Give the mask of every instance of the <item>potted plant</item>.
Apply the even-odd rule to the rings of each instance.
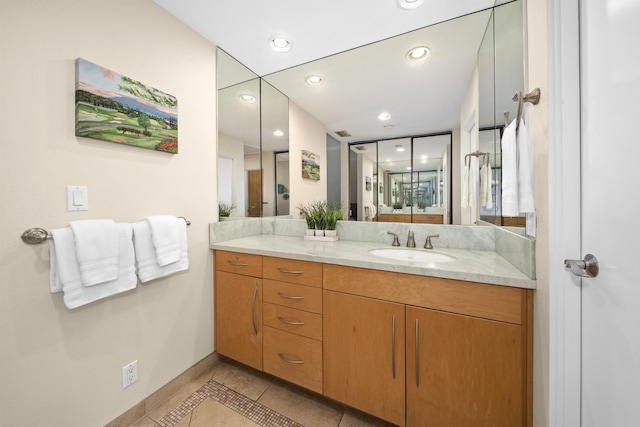
[[[394,203],[393,202],[393,207],[394,211],[402,210],[403,206],[403,204],[398,202]]]
[[[229,217],[232,211],[232,210],[236,208],[236,205],[232,203],[223,202],[219,202],[219,216],[220,218]]]
[[[310,204],[301,204],[296,207],[305,220],[307,228],[305,234],[310,236],[314,236],[314,231],[316,227],[315,220],[313,212],[313,206]]]
[[[327,219],[327,203],[323,201],[317,201],[313,203],[312,215],[314,219],[315,225],[315,236],[325,236],[325,231]]]
[[[327,209],[327,218],[326,225],[325,236],[337,236],[337,231],[336,229],[337,225],[337,221],[342,219],[343,215],[340,206],[329,205]]]

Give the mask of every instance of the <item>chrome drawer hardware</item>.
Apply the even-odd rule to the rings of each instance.
[[[396,376],[395,361],[395,336],[396,318],[395,314],[393,315],[392,316],[392,335],[391,339],[392,339],[391,345],[392,357],[392,377],[394,380]]]
[[[292,325],[304,325],[304,322],[300,321],[289,321],[279,316],[277,317],[279,321],[285,324]]]
[[[566,268],[570,268],[572,273],[577,276],[582,277],[596,277],[599,272],[599,267],[597,258],[591,254],[587,254],[584,258],[584,260],[571,260],[567,259],[563,262]]]
[[[302,274],[305,272],[303,271],[296,271],[286,270],[281,268],[277,268],[278,271],[285,274],[296,274],[294,275]]]
[[[255,319],[255,308],[258,290],[259,285],[256,283],[253,296],[252,303],[251,313],[253,329],[256,336],[258,335],[257,327]]]
[[[419,321],[417,318],[415,321],[415,372],[416,370],[415,377],[416,387],[419,387]]]
[[[282,298],[296,300],[301,300],[305,298],[302,296],[293,296],[282,294],[281,292],[277,292],[277,295],[281,297]]]
[[[244,267],[250,265],[246,263],[240,263],[229,260],[229,262],[228,260],[229,265],[236,266]]]
[[[304,362],[304,360],[295,360],[289,359],[282,354],[283,353],[278,353],[278,356],[284,361],[291,364],[303,364]]]

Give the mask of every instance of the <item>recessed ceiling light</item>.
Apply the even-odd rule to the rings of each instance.
[[[395,148],[396,146],[396,151],[399,152],[404,152],[405,150],[405,148],[400,145],[396,145]]]
[[[291,48],[291,42],[285,38],[281,36],[275,36],[270,39],[270,42],[271,48],[277,52],[286,52],[290,50]]]
[[[273,132],[273,135],[279,137],[284,135],[284,132],[280,130],[277,130]]]
[[[427,58],[430,52],[430,48],[423,46],[419,46],[421,47],[416,47],[407,52],[406,56],[407,60],[414,62],[422,61],[423,60]]]
[[[318,86],[323,84],[324,80],[322,76],[318,75],[308,75],[305,80],[307,84],[314,86]]]
[[[409,167],[406,167],[406,170],[411,170],[411,166],[407,166]]]
[[[391,117],[391,115],[390,114],[385,112],[386,113],[381,113],[378,117],[379,120],[385,121],[390,119]]]
[[[422,160],[426,160],[428,158],[427,155],[422,155],[421,158]]]
[[[413,9],[418,7],[423,4],[425,0],[397,0],[398,6],[403,9]]]
[[[250,103],[252,103],[256,101],[256,99],[253,95],[249,95],[245,94],[244,95],[240,95],[240,98],[244,101]]]

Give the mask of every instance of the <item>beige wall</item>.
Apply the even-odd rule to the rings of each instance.
[[[149,0],[114,0],[107,2],[67,0],[0,0],[0,181],[2,201],[0,205],[0,419],[0,424],[10,426],[100,426],[113,419],[213,351],[212,255],[208,247],[208,225],[217,215],[216,186],[216,133],[215,48]],[[74,220],[108,218],[129,223],[157,213],[186,216],[193,224],[188,228],[190,271],[142,285],[135,290],[70,311],[64,307],[61,294],[49,294],[49,245],[28,246],[18,238],[29,227],[59,228]],[[74,61],[78,56],[176,96],[179,103],[179,154],[173,155],[74,136]],[[89,212],[67,213],[65,190],[66,185],[87,185],[89,192]],[[138,359],[139,382],[122,390],[122,366]]]
[[[324,126],[297,105],[289,101],[289,126],[290,138],[289,142],[290,172],[290,212],[295,218],[299,218],[299,212],[296,206],[314,200],[326,200],[327,194],[327,179],[326,130]],[[302,178],[301,173],[302,150],[308,150],[320,156],[320,180],[316,181]]]
[[[535,192],[537,215],[536,263],[537,287],[534,298],[534,427],[549,426],[549,323],[548,226],[548,214],[549,210],[548,199],[548,96],[549,92],[548,77],[547,19],[547,2],[528,0],[526,4],[526,18],[527,36],[525,40],[527,56],[527,76],[526,80],[527,90],[541,88],[541,99],[539,104],[535,106],[529,104],[526,108],[528,116],[527,125],[530,135],[534,168]]]

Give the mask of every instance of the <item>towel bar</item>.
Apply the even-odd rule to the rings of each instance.
[[[36,227],[28,229],[22,233],[21,238],[25,243],[30,244],[39,244],[45,242],[45,241],[53,238],[45,229]],[[184,220],[187,226],[191,226],[191,222],[184,217],[177,217]]]

